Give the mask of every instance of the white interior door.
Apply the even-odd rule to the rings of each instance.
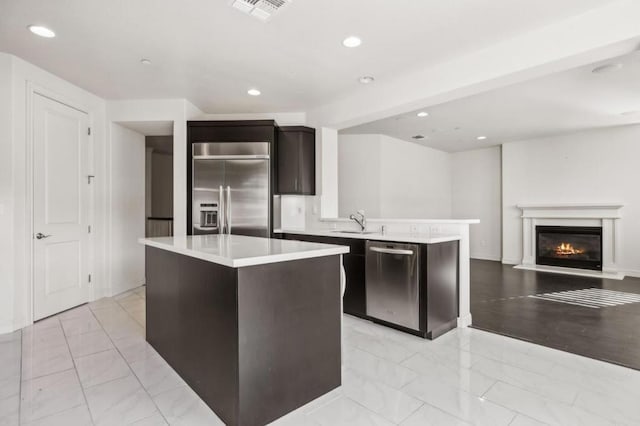
[[[34,320],[43,318],[89,301],[90,296],[89,255],[89,227],[90,186],[88,181],[89,127],[87,114],[45,97],[35,94],[34,98],[33,123],[33,173],[34,303]]]

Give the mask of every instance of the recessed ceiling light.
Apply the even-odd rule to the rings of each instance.
[[[359,82],[363,84],[368,84],[374,82],[374,77],[370,76],[363,76],[359,78]]]
[[[27,27],[31,32],[39,36],[47,38],[51,38],[55,37],[55,32],[43,26],[33,25],[31,25]]]
[[[593,73],[600,74],[616,71],[622,68],[624,64],[618,63],[610,63],[602,65],[595,67],[592,71]]]
[[[261,95],[261,94],[260,90],[253,88],[247,91],[248,94],[252,96],[257,96]]]
[[[359,37],[355,36],[349,36],[343,40],[342,44],[346,47],[352,48],[357,47],[361,45],[362,41]]]
[[[487,138],[487,136],[479,136],[478,135],[477,140],[486,140]]]
[[[417,134],[419,135],[416,135],[412,136],[412,139],[418,140],[425,139],[425,136],[423,135]]]
[[[421,117],[426,117],[430,114],[429,113],[425,111],[422,111],[417,113],[417,116],[423,118]]]
[[[151,64],[151,60],[144,58],[140,60],[141,64],[145,65],[149,65]]]

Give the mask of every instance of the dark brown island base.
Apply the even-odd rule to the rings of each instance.
[[[341,299],[340,276],[342,254],[348,252],[348,247],[232,235],[154,238],[139,240],[146,246],[146,274],[147,284],[146,339],[227,425],[264,425],[341,386]]]

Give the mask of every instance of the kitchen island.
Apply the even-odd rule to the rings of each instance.
[[[342,246],[231,235],[148,238],[139,241],[146,246],[146,274],[147,286],[146,339],[227,425],[262,425],[272,421],[341,385],[341,299],[340,280],[341,258],[350,248]]]

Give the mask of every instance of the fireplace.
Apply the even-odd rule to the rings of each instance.
[[[517,206],[522,212],[522,258],[515,268],[621,280],[625,274],[620,271],[620,262],[623,252],[621,227],[622,219],[621,209],[625,206],[621,203],[603,202],[605,203],[586,203],[518,204]],[[594,248],[578,254],[571,254],[575,251],[575,245],[562,247],[562,243],[568,241],[560,241],[559,255],[556,251],[549,253],[549,249],[540,251],[538,233],[538,228],[548,227],[555,228],[566,236],[575,237],[575,231],[589,239],[589,246]],[[517,263],[518,250],[503,252],[503,263]],[[588,259],[579,259],[587,254],[589,250]],[[547,237],[558,237],[548,233]],[[557,248],[559,244],[554,244],[552,248]],[[546,266],[548,265],[564,266],[562,267]],[[566,231],[572,231],[568,236]],[[577,262],[579,260],[587,263]]]
[[[536,264],[541,265],[586,269],[602,271],[602,227],[555,226],[536,226]]]

